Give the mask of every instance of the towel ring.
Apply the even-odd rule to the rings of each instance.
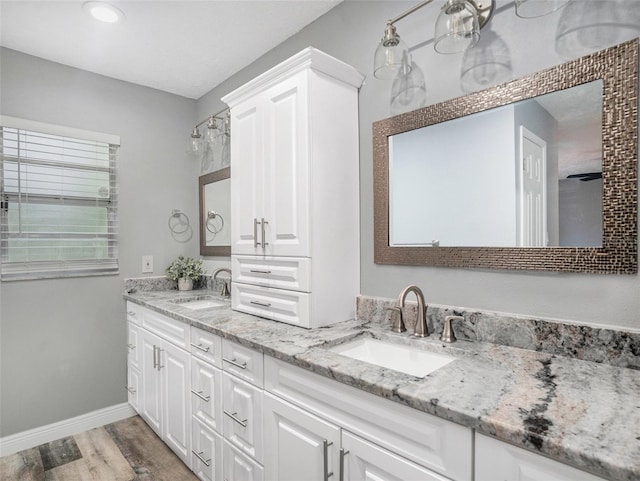
[[[224,220],[221,214],[214,211],[207,211],[207,218],[205,224],[207,230],[215,236],[217,234],[223,229],[224,225]],[[219,219],[219,227],[213,224],[215,219]]]
[[[179,210],[173,209],[170,217],[168,221],[168,225],[170,230],[173,234],[181,234],[187,232],[190,226],[190,221],[187,215]],[[175,229],[181,225],[185,225],[185,228],[182,230]],[[172,219],[177,219],[173,222],[172,224]],[[182,220],[183,216],[186,222]]]

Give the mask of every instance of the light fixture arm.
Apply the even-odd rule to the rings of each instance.
[[[478,0],[468,0],[477,11],[479,25],[481,29],[489,20],[493,14],[495,6],[495,0],[488,0],[481,2]],[[398,21],[412,14],[433,1],[434,0],[423,0],[423,1],[399,15],[387,21],[387,28],[394,25]]]
[[[392,25],[398,21],[410,15],[421,8],[432,2],[434,0],[425,0],[409,9],[403,13],[397,16],[392,19],[388,20],[387,25]]]
[[[224,120],[224,118],[219,116],[223,113],[229,110],[229,108],[228,107],[221,110],[220,111],[208,116],[203,120],[195,125],[193,129],[196,129],[202,125],[206,122],[207,122],[212,118],[219,120]]]

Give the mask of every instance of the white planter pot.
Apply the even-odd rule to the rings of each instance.
[[[179,278],[178,281],[178,289],[181,291],[185,291],[192,290],[193,288],[193,280],[188,278]]]

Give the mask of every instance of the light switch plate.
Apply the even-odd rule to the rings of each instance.
[[[149,255],[144,255],[146,256],[142,256],[142,273],[153,273],[153,256]]]

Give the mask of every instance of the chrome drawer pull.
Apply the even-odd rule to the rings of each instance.
[[[210,466],[211,457],[209,460],[206,460],[202,457],[203,451],[199,453],[194,450],[192,450],[192,453],[204,464],[208,467]]]
[[[129,393],[131,394],[135,394],[136,392],[136,390],[127,386],[126,388]]]
[[[133,344],[127,344],[127,347],[131,350],[135,349],[136,346]]]
[[[339,481],[344,481],[344,459],[347,454],[349,454],[349,451],[342,448],[340,450],[340,464],[339,462],[340,468],[340,474]]]
[[[206,348],[202,347],[202,344],[195,344],[191,343],[190,345],[195,348],[201,351],[205,352],[209,352],[210,347],[208,345]]]
[[[250,301],[250,304],[259,305],[257,306],[263,307],[267,307],[267,308],[271,306],[271,303],[265,303],[257,301]]]
[[[161,358],[160,353],[164,351],[164,349],[161,349],[159,346],[157,349],[158,353],[158,357],[157,368],[159,372],[160,370],[160,369],[165,367],[165,366],[160,364],[161,360]]]
[[[268,222],[263,218],[261,218],[261,229],[262,241],[261,246],[263,249],[267,246],[269,245],[265,240],[265,227]]]
[[[250,271],[251,273],[266,274],[271,274],[272,271],[268,270],[264,270],[252,269]]]
[[[242,369],[246,369],[247,367],[247,363],[245,362],[241,364],[237,362],[236,358],[230,359],[224,358],[223,356],[223,361],[224,361],[233,365],[237,367]]]
[[[258,218],[254,218],[254,228],[253,232],[254,236],[254,248],[258,248],[259,244],[257,237],[257,226],[259,223],[260,222],[256,219]]]
[[[191,390],[192,394],[196,395],[199,398],[206,402],[209,402],[210,400],[210,396],[208,395],[206,396],[202,395],[203,391],[199,391],[197,392],[193,390]]]
[[[157,346],[154,345],[153,348],[153,368],[156,369],[157,369],[158,362],[157,361]]]
[[[328,460],[328,447],[334,444],[332,443],[334,442],[328,442],[327,440],[323,440],[323,472],[324,478],[323,476],[324,481],[328,481],[329,477],[333,476],[333,472],[329,473]]]
[[[241,425],[243,427],[247,427],[247,419],[243,420],[240,420],[240,419],[236,417],[237,413],[238,412],[230,413],[226,410],[223,410],[224,414],[228,416],[237,423]]]

